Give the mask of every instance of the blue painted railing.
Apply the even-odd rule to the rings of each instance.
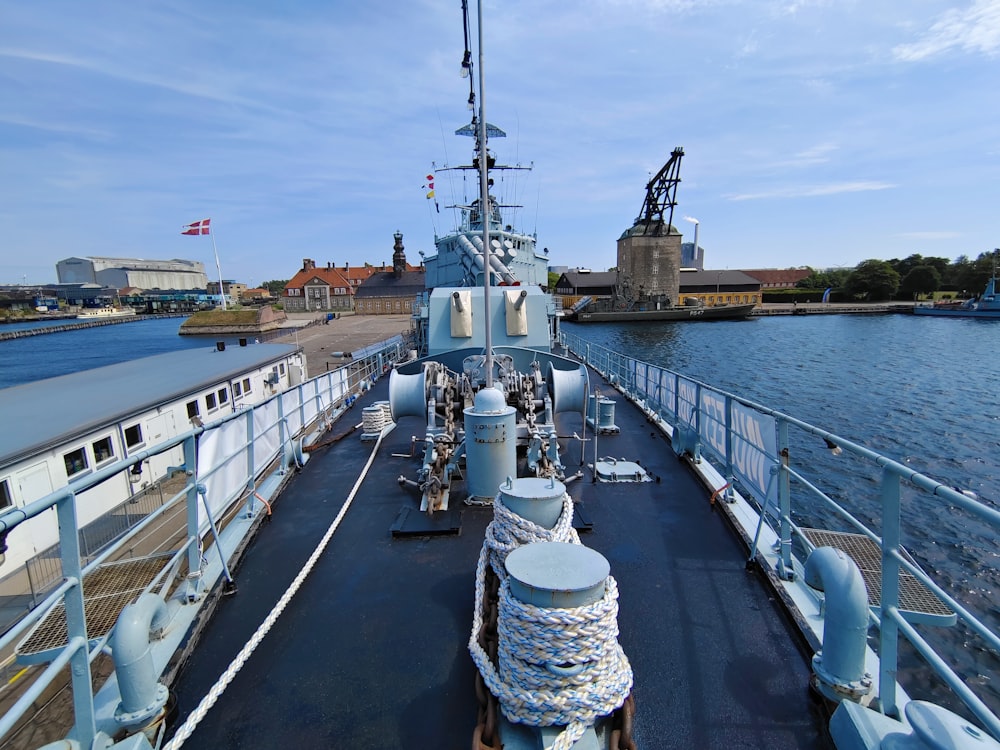
[[[200,544],[205,524],[199,521],[199,506],[208,507],[205,482],[212,482],[213,505],[229,506],[242,499],[250,516],[261,510],[256,494],[261,468],[276,465],[280,474],[295,460],[295,438],[317,422],[336,420],[356,392],[365,389],[407,354],[404,340],[398,336],[354,354],[353,362],[304,382],[251,407],[240,410],[105,467],[38,500],[0,516],[0,545],[6,550],[6,540],[23,523],[54,508],[59,524],[62,583],[0,639],[0,652],[10,651],[20,638],[62,603],[65,607],[68,641],[41,673],[24,689],[16,702],[0,719],[1,742],[68,664],[71,675],[76,739],[80,747],[92,747],[99,730],[91,686],[90,663],[107,647],[113,630],[101,639],[88,639],[81,583],[85,575],[118,554],[123,547],[163,519],[179,502],[186,505],[186,536],[161,572],[144,588],[166,598],[170,582],[186,561],[189,571],[199,571],[205,563]],[[182,447],[187,481],[182,489],[84,567],[81,563],[75,498],[80,493],[178,446]],[[234,428],[246,438],[231,451],[215,459],[211,467],[201,467],[198,444],[216,431]],[[209,524],[214,531],[221,512],[209,513]],[[234,473],[230,466],[240,460],[245,469]],[[200,585],[194,577],[187,585]]]
[[[1000,653],[1000,636],[907,558],[901,550],[902,525],[909,519],[901,513],[901,493],[903,487],[967,512],[972,520],[1000,531],[1000,512],[875,451],[785,414],[666,369],[637,360],[563,331],[559,343],[601,374],[651,416],[664,422],[676,452],[690,453],[696,463],[706,459],[725,480],[727,495],[738,485],[741,497],[749,496],[760,513],[761,521],[770,525],[777,537],[777,559],[774,565],[776,576],[787,581],[800,574],[802,563],[793,553],[794,542],[808,552],[813,548],[792,515],[809,516],[818,505],[855,532],[866,536],[881,549],[882,580],[879,609],[870,614],[878,630],[880,708],[886,715],[900,716],[897,691],[898,639],[901,634],[994,737],[1000,738],[1000,719],[966,683],[900,611],[899,572],[912,574],[956,613],[958,620],[976,637],[987,652]],[[795,467],[789,457],[804,454],[802,446],[821,442],[828,449],[840,448],[845,458],[852,457],[878,476],[876,501],[880,510],[879,535]],[[864,506],[870,511],[876,502]]]

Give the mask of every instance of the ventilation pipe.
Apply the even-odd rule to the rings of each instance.
[[[861,703],[871,692],[873,683],[870,675],[865,672],[865,655],[869,615],[867,590],[858,567],[850,557],[841,550],[830,547],[822,547],[815,550],[806,561],[804,578],[808,585],[825,593],[825,612],[822,650],[813,655],[812,665],[817,689],[828,698],[839,703],[845,699]]]
[[[144,593],[138,600],[124,608],[118,618],[112,639],[112,653],[121,697],[121,701],[115,711],[115,720],[120,726],[128,727],[141,724],[158,715],[166,703],[168,696],[168,689],[158,682],[158,675],[154,666],[150,644],[151,637],[161,632],[169,622],[169,614],[165,602],[156,594]]]

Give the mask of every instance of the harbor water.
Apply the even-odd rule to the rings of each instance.
[[[1000,415],[996,408],[1000,371],[990,365],[990,354],[1000,342],[1000,323],[988,320],[939,318],[891,314],[787,316],[705,323],[617,324],[565,325],[565,329],[599,345],[669,369],[801,419],[896,460],[943,483],[974,495],[995,509],[1000,499],[998,452],[1000,445]],[[947,504],[903,486],[903,542],[920,565],[996,631],[1000,628],[1000,610],[995,599],[1000,587],[1000,539],[973,519]],[[820,442],[793,446],[791,464],[819,482],[825,492],[877,533],[880,514],[879,475],[871,466],[859,467],[846,454],[836,457]],[[1000,655],[982,651],[961,627],[937,627],[924,634],[995,711],[1000,707]],[[913,696],[948,703],[951,697],[934,683],[906,643],[901,643],[901,672],[911,671],[919,687],[902,675]],[[793,519],[801,525],[846,530],[829,511],[808,502],[796,505],[793,487]]]
[[[976,495],[994,508],[998,502],[1000,415],[996,408],[996,394],[1000,392],[1000,372],[989,365],[991,352],[1000,344],[1000,324],[991,321],[888,314],[787,316],[704,323],[564,324],[564,328],[596,344],[675,371],[811,423],[891,457],[946,484]],[[0,342],[0,388],[173,350],[215,346],[215,337],[181,337],[177,332],[182,319],[170,318],[58,333]],[[998,539],[945,505],[910,504],[904,495],[905,544],[912,549],[917,561],[995,629],[1000,629]],[[825,475],[834,489],[829,493],[867,524],[878,518],[878,477],[852,470],[844,457],[835,458],[820,445],[802,447],[791,458],[809,476]],[[996,708],[1000,707],[1000,670],[996,655],[974,651],[959,628],[936,628],[935,643],[964,678]],[[821,525],[827,520],[820,509],[796,508],[797,521]]]
[[[167,317],[160,319],[129,321],[105,326],[50,333],[24,338],[0,341],[0,388],[57,376],[177,350],[201,347],[214,347],[216,340],[224,340],[229,344],[239,344],[236,337],[179,336],[178,331],[185,318],[179,317]],[[62,320],[50,323],[18,323],[0,326],[0,331],[65,325],[73,321]]]

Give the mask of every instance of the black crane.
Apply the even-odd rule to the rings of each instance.
[[[670,233],[672,225],[673,212],[676,205],[676,194],[680,179],[680,165],[684,152],[682,147],[675,147],[668,161],[646,185],[646,196],[641,211],[630,234],[637,235],[658,236]]]

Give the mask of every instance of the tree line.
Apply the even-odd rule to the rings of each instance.
[[[964,254],[953,261],[938,257],[925,257],[916,253],[903,259],[880,260],[876,259],[865,260],[853,269],[831,269],[813,272],[796,284],[797,288],[807,290],[821,290],[832,289],[841,299],[877,301],[896,299],[913,299],[944,292],[955,298],[967,298],[979,295],[994,272],[994,265],[1000,251],[982,252],[974,261]]]

